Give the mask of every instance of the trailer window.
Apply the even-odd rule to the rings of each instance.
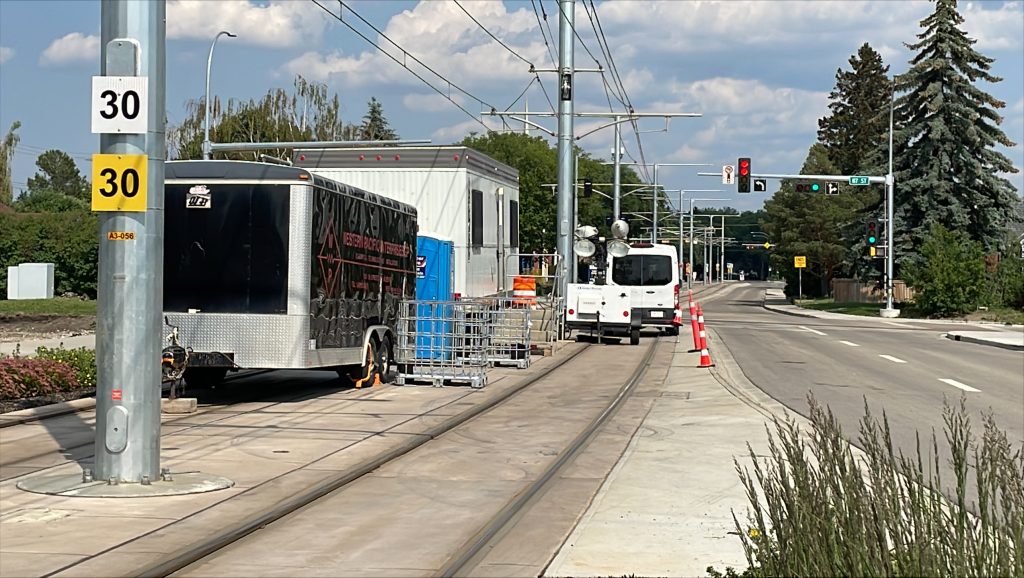
[[[662,286],[671,284],[673,281],[671,257],[663,255],[642,255],[638,254],[613,259],[612,276],[614,283],[621,285],[646,286]]]
[[[483,194],[481,190],[471,190],[471,244],[478,247],[484,244],[484,229],[483,225],[484,217]]]
[[[509,246],[519,248],[519,203],[516,201],[509,201],[509,216],[508,220],[509,226]]]

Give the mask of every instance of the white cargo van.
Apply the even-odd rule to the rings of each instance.
[[[609,256],[609,272],[607,284],[616,286],[629,287],[631,316],[635,323],[638,319],[642,327],[658,327],[673,335],[679,334],[678,319],[675,314],[679,306],[680,284],[677,250],[674,246],[646,243],[633,243],[626,256],[617,258]]]

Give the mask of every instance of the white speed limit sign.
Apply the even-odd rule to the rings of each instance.
[[[93,76],[92,81],[91,108],[91,132],[97,134],[143,134],[147,132],[148,120],[148,77],[126,76]]]

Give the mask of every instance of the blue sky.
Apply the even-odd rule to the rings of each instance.
[[[704,117],[692,119],[642,120],[639,125],[643,157],[649,163],[711,163],[715,169],[661,167],[658,178],[668,189],[724,189],[716,179],[696,176],[698,170],[718,170],[739,156],[751,156],[755,172],[797,173],[816,135],[817,119],[825,114],[836,70],[866,41],[880,52],[893,73],[907,70],[910,53],[903,45],[921,31],[918,22],[933,11],[930,1],[728,1],[725,2],[613,0],[595,3],[601,28],[628,97],[637,112],[702,112]],[[261,1],[244,0],[167,1],[167,106],[170,123],[180,122],[188,99],[202,97],[208,44],[220,29],[230,30],[240,37],[220,40],[214,59],[212,92],[222,98],[258,98],[274,87],[290,88],[295,74],[326,84],[341,97],[345,121],[359,122],[373,96],[383,103],[384,114],[403,139],[431,139],[436,145],[460,141],[469,131],[483,131],[479,116],[470,117],[309,0]],[[88,104],[91,77],[99,72],[100,3],[98,1],[0,0],[0,133],[16,120],[22,121],[21,143],[14,158],[15,189],[35,174],[35,159],[41,152],[54,147],[70,153],[87,176],[90,170],[90,155],[98,150],[99,136],[91,134]],[[397,45],[444,76],[444,81],[420,69],[439,88],[448,80],[473,96],[454,94],[459,104],[474,114],[486,108],[524,110],[524,101],[512,104],[533,78],[527,64],[492,39],[452,1],[367,1],[346,2]],[[1024,144],[1024,2],[959,2],[965,28],[982,53],[996,59],[993,73],[1005,80],[981,87],[1006,103],[1002,128],[1014,142]],[[554,0],[462,0],[461,6],[524,59],[543,69],[553,67],[544,35],[557,50],[557,4]],[[576,66],[595,69],[589,50],[607,71],[610,65],[597,40],[583,1],[576,1]],[[576,76],[576,111],[608,112],[610,109],[600,74],[581,72]],[[592,156],[610,158],[612,129],[597,131],[578,142]],[[740,209],[760,208],[765,195],[737,195],[734,190],[711,194]],[[535,83],[525,92],[530,110],[551,110],[541,88]],[[397,55],[399,51],[346,10],[345,20]],[[623,130],[624,147],[633,159],[642,158],[633,130]],[[1024,167],[1024,145],[1003,150],[1018,168]],[[576,134],[581,134],[607,122],[595,119],[576,119]],[[539,73],[549,96],[556,98],[553,73]],[[1024,190],[1024,174],[1008,175],[1019,191]],[[547,24],[539,25],[534,6],[547,13]],[[555,119],[532,118],[552,130],[556,129]],[[338,4],[329,0],[320,3],[337,14]]]

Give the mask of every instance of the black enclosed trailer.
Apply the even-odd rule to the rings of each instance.
[[[194,383],[220,380],[228,369],[368,368],[371,359],[379,370],[390,366],[399,301],[414,298],[417,221],[416,209],[381,194],[375,194],[288,166],[242,161],[172,161],[165,164],[164,312],[170,323],[179,327],[180,340],[193,351],[185,380]]]

